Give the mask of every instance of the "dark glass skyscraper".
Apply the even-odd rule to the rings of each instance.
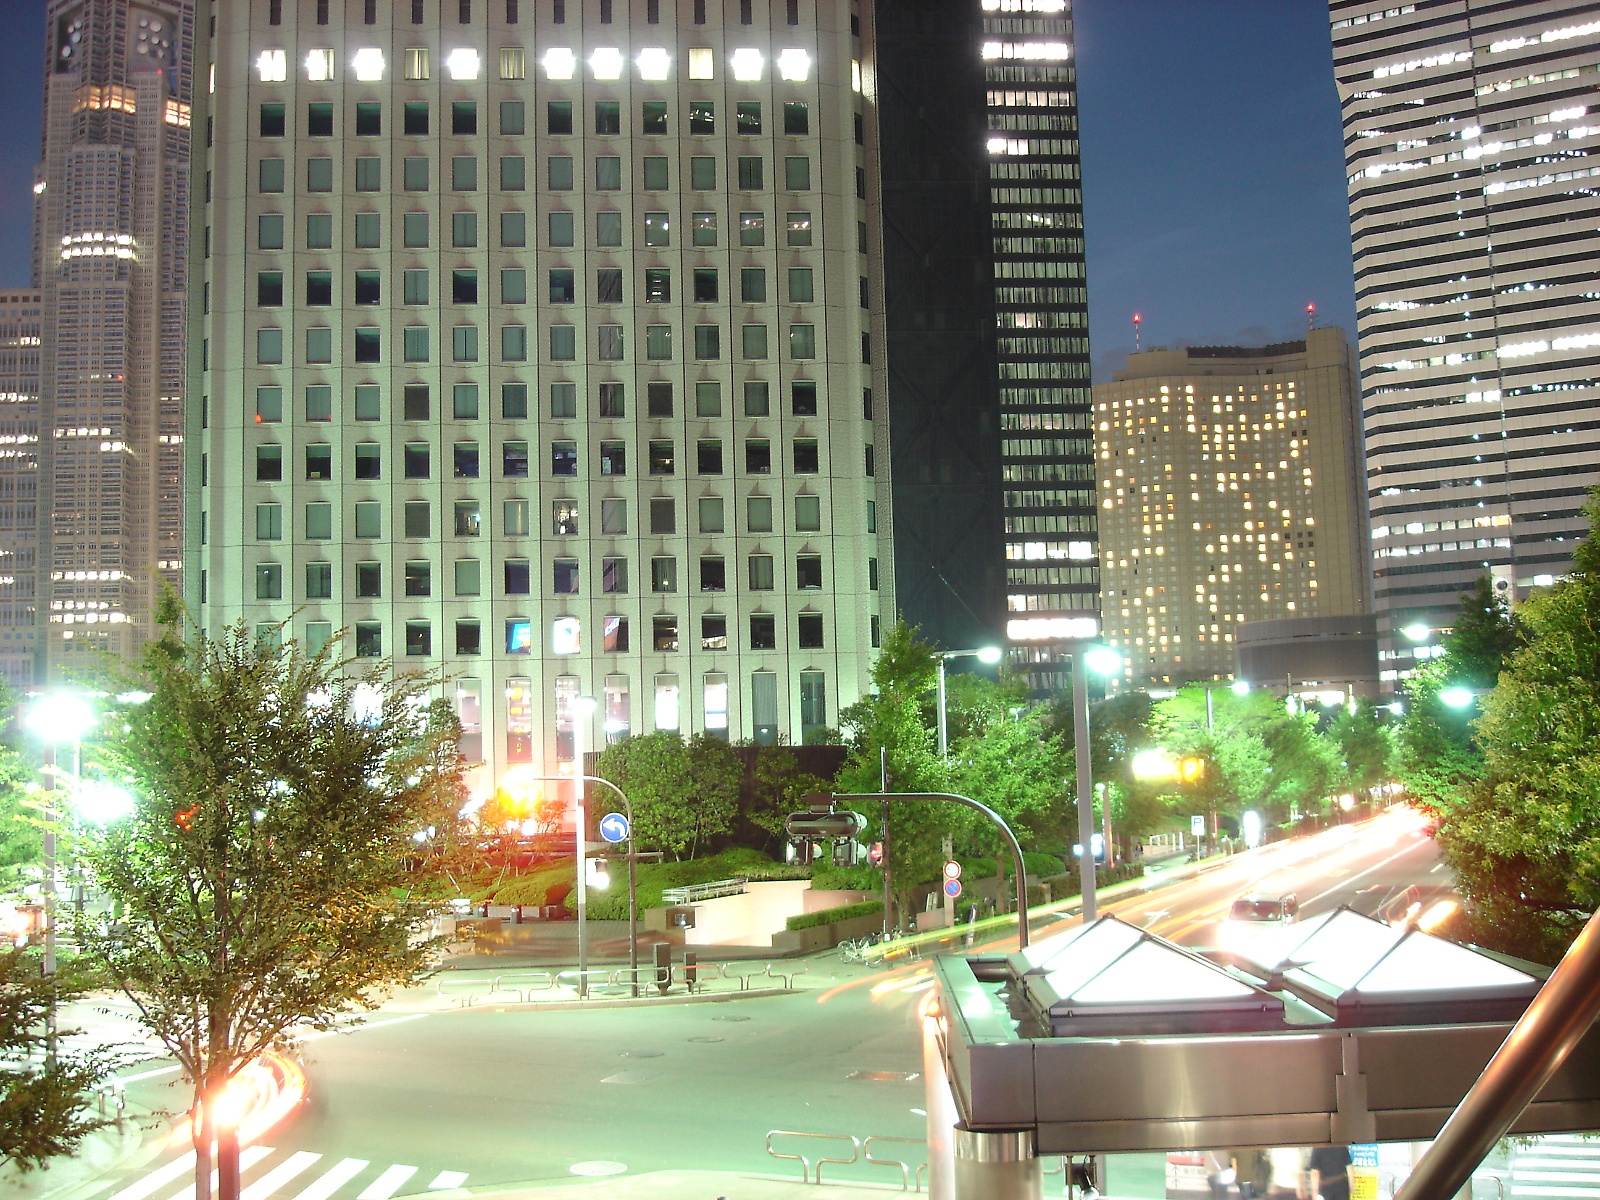
[[[902,612],[936,642],[952,649],[995,641],[1012,621],[1092,617],[1099,607],[1095,482],[1079,148],[1071,12],[1067,0],[883,0],[876,6],[897,585]],[[1034,686],[1053,689],[1066,683],[1051,651],[1030,652]]]

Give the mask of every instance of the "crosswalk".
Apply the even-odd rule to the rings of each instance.
[[[1545,1135],[1529,1146],[1517,1145],[1511,1159],[1509,1196],[1514,1200],[1572,1200],[1579,1197],[1591,1200],[1600,1195],[1600,1139],[1586,1139],[1577,1135]]]
[[[389,1200],[398,1195],[424,1195],[462,1188],[468,1173],[444,1169],[429,1177],[418,1166],[403,1164],[373,1164],[369,1160],[354,1158],[331,1159],[315,1152],[301,1151],[281,1155],[272,1147],[254,1146],[241,1148],[241,1200],[361,1200]],[[194,1172],[196,1155],[191,1151],[153,1169],[110,1195],[106,1200],[195,1200]],[[212,1186],[216,1188],[216,1175],[213,1171]]]

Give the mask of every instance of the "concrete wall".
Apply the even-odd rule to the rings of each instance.
[[[789,917],[860,902],[867,894],[855,891],[813,891],[808,880],[752,881],[742,894],[700,901],[694,904],[694,924],[692,928],[669,931],[682,936],[681,944],[692,947],[718,945],[773,946],[773,935],[784,931]],[[645,926],[652,930],[665,930],[665,909],[651,909],[645,915]]]

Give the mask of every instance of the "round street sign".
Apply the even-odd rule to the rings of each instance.
[[[623,842],[628,836],[628,822],[625,816],[616,812],[606,813],[600,820],[598,827],[601,838],[605,841],[613,844]]]
[[[952,880],[959,879],[962,873],[962,868],[960,863],[951,859],[945,863],[943,869],[944,876],[948,879]]]
[[[962,890],[962,886],[959,880],[954,878],[950,878],[945,881],[943,887],[944,893],[952,899],[960,896]]]

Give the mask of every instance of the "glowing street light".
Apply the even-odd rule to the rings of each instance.
[[[1472,689],[1460,685],[1444,688],[1438,694],[1439,701],[1450,707],[1457,709],[1464,709],[1472,704],[1477,693]]]
[[[1406,638],[1414,643],[1420,644],[1429,640],[1433,631],[1431,627],[1421,622],[1414,622],[1403,627],[1399,630]]]
[[[946,660],[954,658],[974,657],[986,665],[995,665],[1001,661],[1002,653],[1000,647],[989,646],[975,649],[957,650],[937,652],[937,713],[938,747],[941,760],[948,756],[948,742],[946,692]]]

